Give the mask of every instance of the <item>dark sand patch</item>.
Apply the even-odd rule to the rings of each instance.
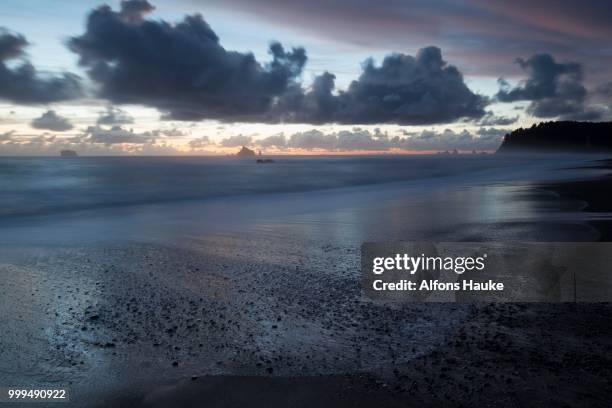
[[[216,407],[298,407],[373,406],[436,407],[440,406],[527,407],[608,407],[612,396],[612,360],[609,351],[612,346],[612,333],[609,323],[611,304],[516,304],[473,306],[470,319],[442,344],[427,354],[403,363],[393,364],[364,372],[332,376],[304,377],[205,377],[145,388],[113,400],[112,406],[159,407],[166,406],[189,407],[205,406]]]
[[[612,178],[612,174],[592,178],[563,182],[550,183],[542,185],[543,188],[556,192],[563,198],[567,198],[583,202],[581,211],[594,214],[594,219],[590,220],[589,224],[596,228],[599,233],[599,241],[608,242],[612,240],[612,225],[611,220],[607,219],[612,212]],[[605,159],[594,162],[590,168],[595,168],[601,170],[607,170],[612,168],[612,160]],[[607,217],[600,218],[596,215],[607,213]]]
[[[39,318],[25,315],[19,327],[24,336],[2,345],[2,380],[18,377],[5,371],[18,357],[31,373],[45,372],[45,380],[61,384],[69,378],[74,391],[74,406],[295,406],[561,406],[607,407],[612,395],[612,336],[610,304],[523,304],[475,305],[439,304],[384,305],[366,302],[360,297],[357,266],[351,248],[323,246],[294,248],[290,239],[283,244],[292,247],[261,251],[266,239],[242,241],[244,237],[221,236],[194,242],[190,250],[152,245],[135,245],[112,248],[54,250],[54,255],[25,251],[20,268],[36,268],[36,279],[47,283],[36,297],[45,310]],[[1,269],[4,285],[16,276],[14,267]],[[226,249],[239,244],[243,256],[229,256]],[[10,299],[17,305],[28,299],[18,293]],[[27,336],[39,329],[38,324],[44,326],[40,336]],[[333,272],[325,267],[333,261],[338,265]],[[31,354],[14,353],[15,349],[29,349]]]

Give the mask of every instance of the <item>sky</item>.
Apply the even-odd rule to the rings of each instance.
[[[563,1],[557,0],[415,0],[374,2],[362,0],[175,0],[81,1],[4,0],[0,6],[0,155],[57,155],[61,149],[73,149],[83,155],[198,155],[235,153],[243,145],[268,154],[312,154],[427,153],[455,149],[463,151],[494,151],[507,131],[547,120],[606,121],[612,116],[612,3],[604,0]]]

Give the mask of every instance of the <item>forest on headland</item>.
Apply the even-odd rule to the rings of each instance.
[[[528,128],[519,128],[507,134],[497,152],[502,153],[542,152],[588,152],[595,153],[612,151],[612,122],[586,122],[564,121],[551,121],[535,124]]]

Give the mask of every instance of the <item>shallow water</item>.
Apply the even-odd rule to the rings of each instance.
[[[301,192],[344,187],[351,187],[403,181],[416,181],[425,184],[449,177],[502,176],[506,173],[517,174],[521,171],[530,171],[532,177],[537,169],[549,167],[564,157],[530,158],[486,155],[482,156],[386,156],[364,157],[277,157],[274,164],[261,165],[250,159],[240,160],[229,158],[197,157],[132,157],[32,158],[8,157],[0,158],[0,221],[19,215],[35,215],[98,208],[182,201],[243,195],[254,196],[263,194]]]
[[[0,244],[52,244],[94,242],[106,240],[171,240],[184,235],[196,235],[222,231],[266,230],[275,225],[291,226],[297,234],[309,228],[314,233],[332,234],[338,239],[354,243],[376,239],[425,239],[448,232],[447,239],[461,239],[457,226],[514,224],[574,218],[561,210],[576,210],[570,206],[564,209],[555,198],[542,191],[535,192],[530,186],[540,181],[578,177],[598,170],[571,169],[594,157],[574,156],[521,157],[483,156],[280,157],[275,164],[258,165],[254,161],[228,158],[168,157],[0,158]],[[503,239],[498,227],[490,238]],[[509,229],[508,240],[516,233]]]

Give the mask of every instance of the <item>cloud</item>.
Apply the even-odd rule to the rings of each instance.
[[[149,145],[153,145],[161,139],[168,137],[184,136],[185,133],[177,129],[158,129],[139,133],[124,128],[117,125],[107,129],[100,126],[89,126],[85,132],[86,138],[83,140],[89,143],[98,143],[107,145],[116,144]]]
[[[326,134],[318,130],[314,129],[308,131],[296,133],[290,136],[287,145],[288,147],[309,150],[323,149],[324,150],[334,150],[337,142],[337,138],[335,134]]]
[[[513,117],[500,116],[496,116],[493,112],[489,111],[477,123],[482,126],[505,126],[513,124],[519,119],[518,115]]]
[[[491,127],[487,128],[485,127],[481,127],[476,131],[477,135],[481,138],[481,142],[486,143],[491,142],[497,146],[501,143],[503,138],[509,131],[506,129],[502,129]]]
[[[75,150],[80,156],[92,155],[172,155],[181,153],[172,146],[164,144],[147,143],[141,144],[132,144],[94,143],[90,141],[88,136],[84,134],[72,137],[57,137],[45,135],[37,136],[14,136],[10,141],[0,144],[0,153],[8,155],[24,155],[28,156],[37,155],[45,155],[58,156],[61,150],[68,149]]]
[[[168,137],[179,137],[186,136],[188,133],[179,129],[175,128],[171,128],[173,129],[169,129],[157,130],[156,129],[155,134]]]
[[[211,140],[210,140],[208,136],[203,136],[189,141],[188,143],[189,147],[193,150],[198,150],[209,146],[213,144]]]
[[[157,134],[157,132],[152,132],[136,133],[131,130],[125,129],[119,126],[114,126],[109,129],[105,129],[99,126],[90,126],[85,130],[86,137],[85,141],[91,143],[98,143],[107,145],[118,144],[150,144],[155,142]]]
[[[568,120],[595,120],[601,116],[601,112],[593,107],[586,106],[587,91],[583,84],[583,72],[582,65],[576,62],[558,63],[550,54],[537,54],[527,59],[517,59],[517,63],[528,73],[528,78],[517,86],[512,88],[504,79],[499,79],[500,89],[496,96],[500,102],[531,101],[526,111],[534,116],[546,118],[555,117]]]
[[[13,130],[2,133],[0,133],[0,142],[6,142],[12,140],[13,136],[15,133],[15,131]]]
[[[266,148],[275,147],[281,149],[285,148],[287,143],[286,137],[281,132],[281,134],[269,136],[265,138],[256,141],[257,145],[262,148]]]
[[[373,133],[366,130],[355,129],[351,131],[341,131],[336,134],[337,139],[336,148],[337,150],[346,151],[361,150],[368,151],[385,151],[397,146],[399,138],[394,138],[390,139],[386,134],[381,133],[378,129]]]
[[[68,73],[52,76],[40,74],[34,66],[25,59],[25,49],[29,44],[23,35],[9,33],[5,28],[0,28],[0,98],[19,104],[41,104],[77,98],[82,94],[78,76]],[[21,59],[20,64],[14,64],[14,59]]]
[[[217,35],[199,14],[187,16],[177,24],[144,19],[144,15],[153,9],[147,1],[122,1],[120,11],[114,11],[108,6],[99,7],[88,15],[85,34],[69,39],[69,48],[80,56],[80,64],[86,68],[90,77],[100,87],[99,96],[116,103],[135,103],[156,107],[165,113],[166,118],[184,120],[199,120],[205,118],[225,120],[258,120],[267,111],[274,98],[281,96],[301,73],[306,60],[305,50],[297,47],[287,52],[280,43],[274,43],[268,48],[273,60],[265,64],[258,63],[253,54],[226,50],[221,46]]]
[[[425,44],[436,44],[452,53],[452,60],[469,70],[469,74],[487,76],[493,75],[502,76],[514,75],[512,67],[504,62],[516,57],[516,49],[527,55],[545,50],[571,59],[578,55],[605,79],[612,60],[612,53],[602,51],[607,50],[612,33],[612,3],[605,0],[566,1],[552,0],[518,0],[510,2],[506,0],[474,0],[464,1],[436,0],[386,1],[382,2],[346,0],[270,0],[264,1],[242,0],[186,0],[197,4],[224,8],[229,11],[237,10],[269,24],[285,26],[306,36],[313,36],[330,44],[331,53],[357,45],[360,49],[395,50],[415,49]]]
[[[130,22],[141,22],[144,16],[152,11],[156,8],[146,0],[121,0],[121,16],[125,21]]]
[[[133,117],[132,117],[124,111],[118,108],[112,107],[107,107],[106,111],[101,112],[96,122],[99,125],[117,125],[132,124],[134,121]]]
[[[464,151],[477,150],[494,150],[498,148],[506,131],[491,129],[485,130],[481,128],[476,135],[465,130],[458,132],[449,129],[439,132],[427,130],[402,140],[400,144],[403,149],[432,151],[449,150],[455,149]]]
[[[606,119],[609,120],[612,109],[612,81],[608,81],[596,86],[592,93],[593,99],[597,102],[605,106],[605,108],[602,108],[602,112],[605,109],[607,112]]]
[[[327,72],[315,78],[313,85],[305,89],[299,80],[307,59],[304,48],[286,49],[276,41],[268,48],[272,59],[267,63],[258,62],[252,54],[226,50],[222,47],[218,36],[199,14],[187,16],[177,24],[144,18],[154,8],[145,1],[123,1],[119,12],[103,5],[89,14],[85,34],[70,39],[69,48],[80,56],[80,64],[86,68],[89,76],[100,87],[99,96],[115,103],[136,103],[159,108],[166,119],[187,120],[216,119],[220,121],[365,124],[378,123],[419,124],[447,123],[463,118],[481,118],[488,100],[467,88],[460,70],[442,60],[441,50],[436,47],[424,47],[414,56],[403,54],[388,55],[378,67],[372,59],[365,62],[360,77],[352,82],[347,90],[335,90],[335,75]]]
[[[420,49],[414,57],[406,54],[393,54],[386,57],[378,67],[372,59],[365,61],[360,77],[352,82],[347,90],[335,92],[335,75],[326,72],[316,78],[310,90],[303,94],[289,92],[276,108],[281,112],[276,112],[284,121],[311,123],[372,124],[379,123],[412,124],[427,124],[451,122],[464,118],[480,118],[485,114],[484,107],[489,103],[485,97],[475,94],[467,87],[459,70],[442,59],[441,49],[431,46]]]
[[[236,136],[231,136],[222,140],[221,139],[220,145],[224,147],[236,147],[250,145],[252,142],[252,138],[251,136],[241,135],[234,135]]]
[[[76,150],[79,155],[174,155],[183,153],[165,139],[165,133],[174,133],[175,129],[169,131],[161,130],[155,130],[139,133],[117,126],[106,129],[99,126],[91,126],[84,130],[83,133],[72,136],[54,135],[47,133],[36,135],[18,134],[13,131],[0,135],[0,153],[7,155],[59,155],[60,150],[67,149]]]
[[[599,96],[601,96],[607,98],[612,98],[612,81],[608,82],[606,82],[597,86],[595,90],[595,93]]]
[[[61,132],[67,131],[73,129],[73,126],[67,118],[57,115],[55,111],[49,110],[39,117],[32,120],[31,125],[34,128],[38,129],[42,129]]]
[[[476,3],[501,14],[508,18],[513,18],[531,25],[537,26],[543,29],[563,34],[560,39],[575,36],[582,39],[588,38],[592,40],[603,39],[608,39],[612,32],[609,22],[612,17],[612,6],[608,1],[594,0],[585,0],[578,2],[551,0],[540,0],[535,2],[530,0],[516,0],[510,3],[504,0],[476,0]]]
[[[465,130],[458,132],[448,129],[441,132],[432,130],[426,130],[415,134],[405,133],[405,137],[391,136],[377,129],[373,131],[357,128],[330,133],[325,133],[316,129],[292,134],[288,139],[281,135],[254,141],[253,143],[261,148],[274,147],[278,149],[296,149],[314,151],[347,152],[364,151],[380,152],[389,151],[412,151],[416,150],[427,151],[435,151],[452,149],[465,150],[494,150],[498,148],[504,135],[508,132],[503,129],[481,127],[475,133]],[[271,144],[270,138],[274,138],[275,144]]]

